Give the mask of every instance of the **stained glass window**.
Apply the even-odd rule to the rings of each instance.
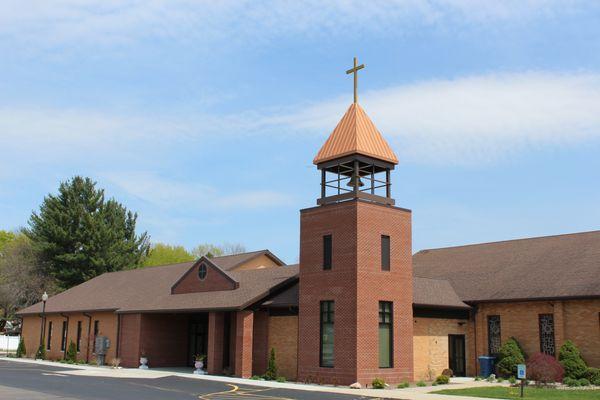
[[[393,365],[393,333],[393,322],[392,302],[386,302],[380,301],[379,304],[379,368],[391,368]]]
[[[501,346],[501,320],[499,315],[489,315],[488,318],[488,354],[494,356],[498,354]]]
[[[540,314],[539,317],[540,348],[540,351],[546,354],[554,356],[555,354],[555,344],[554,327],[554,323],[553,314]]]
[[[334,367],[334,301],[321,301],[320,306],[320,367]]]

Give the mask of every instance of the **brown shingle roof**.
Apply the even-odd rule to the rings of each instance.
[[[317,154],[313,161],[316,164],[353,154],[359,154],[368,156],[395,164],[398,164],[398,159],[389,145],[359,104],[353,103],[349,108],[336,127]]]
[[[101,310],[116,310],[120,312],[153,311],[153,312],[170,311],[221,309],[240,309],[264,297],[274,288],[298,275],[298,266],[237,271],[228,271],[227,274],[240,283],[236,290],[215,291],[172,295],[171,288],[179,278],[191,268],[194,262],[171,265],[108,273],[99,276],[50,298],[46,305],[46,312],[67,312]],[[41,313],[41,302],[18,312],[19,315]]]
[[[445,279],[451,283],[461,300],[468,302],[510,300],[540,299],[600,296],[600,231],[523,239],[420,251],[413,256],[414,276]]]
[[[419,277],[413,277],[413,304],[416,306],[453,308],[469,308],[471,307],[461,301],[449,281],[440,279],[423,278]]]

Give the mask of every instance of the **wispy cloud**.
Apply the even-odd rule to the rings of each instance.
[[[367,92],[361,96],[361,103],[383,134],[389,139],[403,161],[422,163],[478,163],[495,161],[513,153],[545,146],[576,145],[590,139],[600,139],[600,75],[588,73],[559,74],[543,72],[482,75],[449,80],[434,80]],[[104,155],[114,158],[144,156],[144,149],[151,145],[157,148],[166,143],[195,143],[207,137],[262,135],[321,135],[324,140],[348,106],[349,99],[345,96],[309,104],[296,105],[292,107],[249,110],[223,115],[116,115],[109,112],[83,110],[0,108],[0,136],[4,140],[3,152],[5,161],[24,153],[32,160],[58,159],[65,157]],[[259,202],[260,194],[254,194],[247,203]],[[169,192],[177,194],[178,188],[170,188]]]
[[[292,202],[292,198],[288,194],[269,190],[261,190],[241,191],[231,194],[224,194],[215,188],[195,181],[181,181],[147,172],[122,172],[118,173],[106,174],[102,177],[133,197],[166,210],[184,208],[189,211],[200,210],[225,211],[233,208],[237,210],[244,209],[262,209],[287,205]]]
[[[15,0],[4,3],[0,19],[0,37],[32,45],[50,46],[66,44],[74,46],[89,44],[104,45],[124,44],[153,38],[193,42],[204,45],[222,41],[259,44],[287,35],[322,36],[344,34],[358,34],[365,31],[388,33],[392,30],[400,32],[409,30],[416,25],[439,26],[445,28],[454,21],[462,24],[469,22],[484,25],[494,21],[519,20],[568,12],[585,6],[585,2],[573,1],[568,4],[555,0],[517,0],[501,1],[443,0],[372,0],[367,3],[358,0],[330,1],[217,1],[169,0],[140,1],[134,0],[91,0],[85,1],[65,0],[24,2]]]

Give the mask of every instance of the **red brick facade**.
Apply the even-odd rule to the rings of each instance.
[[[403,209],[355,200],[303,210],[301,214],[299,333],[298,375],[300,380],[346,384],[355,382],[370,383],[373,378],[380,377],[391,383],[413,379],[412,340],[412,262],[411,239],[411,212]],[[393,301],[393,368],[378,368],[378,313],[379,301]],[[335,301],[334,368],[320,367],[320,301]],[[388,235],[391,239],[391,271],[381,271],[381,235]],[[323,270],[323,235],[332,235],[332,270]]]
[[[207,270],[206,277],[202,280],[199,279],[198,270],[202,263],[197,263],[173,286],[172,291],[173,294],[179,294],[211,291],[228,290],[232,290],[236,288],[236,283],[217,268],[206,262],[204,264]]]

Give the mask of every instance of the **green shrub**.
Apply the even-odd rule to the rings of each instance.
[[[586,378],[594,385],[600,386],[600,369],[591,367],[587,369],[586,374]]]
[[[44,360],[46,359],[46,350],[44,345],[40,345],[38,348],[37,353],[36,351],[35,359],[39,359]]]
[[[278,376],[276,361],[275,350],[273,347],[271,350],[266,373],[264,374],[264,378],[267,380],[276,380]]]
[[[501,383],[505,380],[501,377],[498,377],[496,381],[496,382]]]
[[[421,381],[416,382],[416,386],[419,387],[423,387],[427,386],[425,382],[421,380]]]
[[[516,385],[516,379],[515,377],[511,375],[508,379],[509,383],[514,385],[515,383]]]
[[[282,382],[286,382],[286,378],[282,376],[278,376],[280,377],[277,377],[276,381],[279,382],[284,383]]]
[[[578,379],[579,386],[588,386],[590,385],[590,381],[589,380],[585,378],[580,378],[582,379]]]
[[[379,378],[375,378],[372,382],[372,387],[375,389],[384,389],[385,387],[385,382],[383,379]]]
[[[563,380],[563,384],[569,386],[569,387],[573,387],[578,386],[578,380],[572,379],[574,378],[566,377]]]
[[[264,379],[260,376],[256,375],[253,376],[249,379],[254,380],[260,380]]]
[[[16,356],[17,358],[21,358],[25,356],[26,354],[26,349],[24,340],[23,336],[21,336],[19,342],[16,352]]]
[[[440,384],[448,384],[450,379],[449,378],[447,375],[440,375],[435,379],[435,383]]]
[[[403,382],[397,385],[398,390],[399,389],[407,388],[411,385],[407,382]]]
[[[565,376],[576,379],[585,378],[587,371],[587,366],[585,362],[582,358],[579,350],[571,340],[567,340],[561,347],[559,353],[559,361],[562,365],[565,371]]]
[[[73,363],[77,361],[77,351],[76,344],[71,340],[68,346],[68,347],[65,358],[67,362],[69,362]]]
[[[434,381],[432,384],[432,386],[438,386],[438,383]]]
[[[473,379],[476,381],[481,381],[482,379],[482,377],[478,376],[477,376]]]
[[[525,364],[525,354],[517,340],[513,337],[511,337],[503,344],[499,350],[497,368],[499,374],[504,376],[517,375],[517,364]]]

